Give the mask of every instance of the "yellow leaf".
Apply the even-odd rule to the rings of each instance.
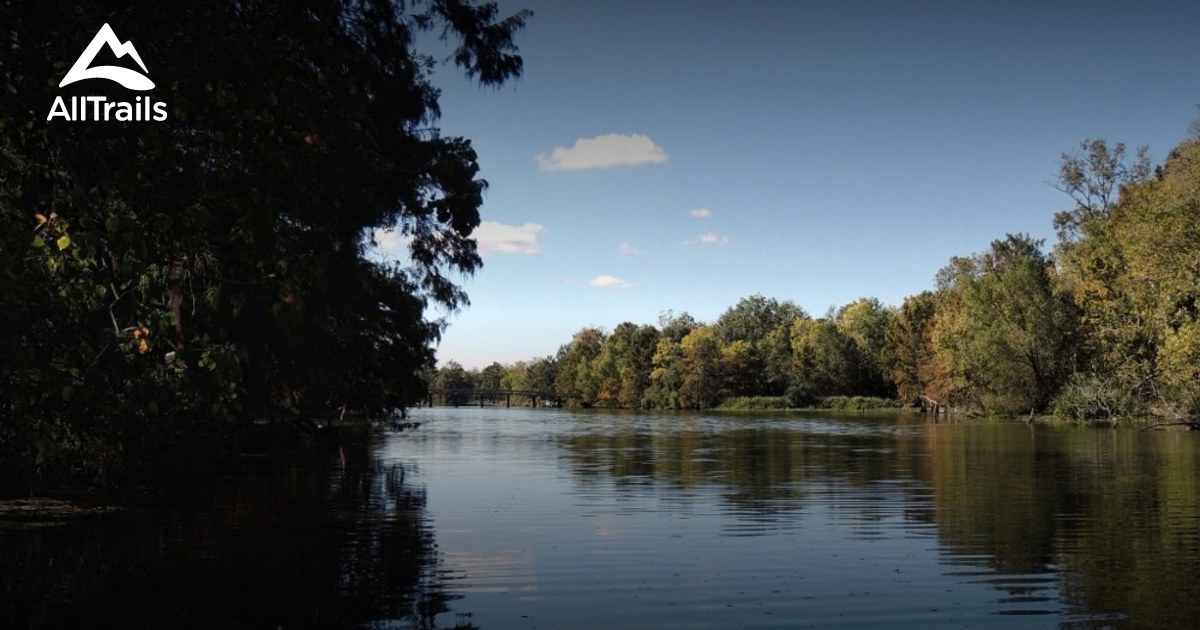
[[[57,239],[56,243],[60,251],[64,250],[71,244],[71,240],[68,235],[64,234]]]

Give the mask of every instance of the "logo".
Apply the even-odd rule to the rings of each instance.
[[[59,84],[60,88],[81,81],[93,79],[106,79],[117,83],[128,90],[145,91],[153,89],[156,84],[147,76],[148,69],[131,41],[121,42],[109,24],[105,22]],[[167,119],[166,103],[154,102],[151,96],[137,96],[134,102],[109,101],[105,96],[72,96],[69,102],[59,95],[55,100],[47,117],[47,122],[59,117],[69,121],[163,121]],[[124,67],[108,65],[91,66],[95,58],[106,45],[117,58],[129,56],[146,74]]]
[[[118,58],[128,55],[142,68],[143,72],[149,72],[131,41],[122,43],[106,22],[100,29],[59,85],[60,88],[81,80],[102,78],[117,82],[129,90],[144,91],[154,89],[154,83],[146,76],[128,68],[113,66],[90,66],[103,46],[107,45]]]

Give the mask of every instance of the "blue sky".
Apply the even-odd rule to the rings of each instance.
[[[709,322],[740,298],[756,293],[794,301],[814,315],[866,295],[892,305],[932,285],[934,273],[952,256],[974,253],[1008,232],[1027,232],[1053,243],[1051,216],[1070,202],[1049,185],[1061,155],[1089,136],[1149,145],[1156,160],[1184,137],[1200,99],[1200,3],[1014,2],[668,2],[501,0],[502,13],[530,8],[535,14],[518,40],[526,63],[524,78],[496,90],[476,87],[451,68],[439,71],[443,133],[471,138],[488,182],[479,239],[486,264],[464,283],[472,304],[453,316],[438,350],[439,361],[457,360],[470,368],[551,354],[584,325],[611,329],[621,322],[652,323],[668,308]]]

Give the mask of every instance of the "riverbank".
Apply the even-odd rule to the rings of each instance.
[[[901,411],[912,408],[895,399],[869,396],[831,396],[818,398],[814,404],[797,406],[792,399],[786,396],[754,396],[750,397],[731,397],[721,402],[715,409],[726,411],[892,411]]]

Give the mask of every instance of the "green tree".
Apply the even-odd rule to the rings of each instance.
[[[888,325],[885,341],[889,378],[895,385],[897,393],[901,400],[910,404],[917,404],[923,395],[932,396],[930,386],[934,379],[933,364],[935,352],[932,333],[938,306],[938,296],[932,292],[925,291],[907,298]]]
[[[859,374],[859,352],[854,340],[842,333],[831,319],[822,318],[817,320],[805,319],[795,321],[791,330],[791,343],[793,350],[793,388],[789,395],[795,404],[806,404],[821,396],[856,394],[854,390]]]
[[[777,396],[786,394],[792,382],[793,362],[793,352],[791,335],[793,321],[781,324],[769,331],[758,347],[762,357],[761,392],[766,395]],[[794,320],[807,319],[807,314]]]
[[[781,395],[787,385],[779,368],[785,361],[785,336],[778,331],[788,330],[793,322],[808,317],[802,308],[789,301],[781,301],[756,294],[742,299],[723,313],[712,327],[723,345],[743,341],[746,347],[730,350],[729,359],[737,361],[737,367],[728,372],[728,393],[732,395]]]
[[[451,44],[453,62],[484,85],[497,86],[522,72],[513,37],[528,14],[499,19],[495,5],[452,0],[406,3],[330,1],[300,10],[279,5],[234,2],[170,3],[133,7],[112,3],[20,2],[7,4],[0,20],[0,74],[6,89],[0,108],[0,277],[0,352],[4,358],[0,464],[4,479],[48,478],[52,471],[77,471],[78,478],[113,483],[123,471],[160,465],[172,469],[203,461],[238,421],[260,415],[320,413],[342,404],[381,413],[419,398],[441,326],[424,314],[432,302],[453,310],[467,301],[453,277],[474,272],[481,264],[472,236],[485,188],[470,141],[438,132],[438,92],[431,81],[434,58],[415,49],[418,32],[437,28]],[[158,86],[152,97],[167,104],[168,120],[152,123],[46,121],[47,109],[57,96],[100,95],[127,102],[129,93],[103,80],[57,88],[57,78],[106,21],[117,25],[121,38],[135,41]],[[410,258],[384,264],[366,257],[366,245],[379,229],[394,229],[408,238]]]
[[[1128,183],[1146,179],[1152,172],[1147,146],[1139,147],[1133,162],[1129,164],[1126,159],[1126,146],[1120,142],[1110,145],[1105,139],[1084,139],[1075,153],[1063,153],[1058,178],[1054,183],[1056,188],[1070,196],[1076,203],[1073,209],[1057,213],[1054,218],[1054,225],[1062,241],[1069,242],[1076,240],[1082,235],[1083,226],[1090,221],[1108,216],[1112,206],[1117,200],[1122,186]]]
[[[1078,223],[1078,238],[1060,243],[1057,254],[1064,271],[1064,279],[1081,311],[1087,370],[1072,383],[1071,396],[1084,416],[1112,416],[1139,413],[1154,413],[1170,417],[1190,417],[1200,412],[1196,375],[1198,301],[1200,297],[1200,254],[1196,245],[1200,232],[1200,137],[1190,137],[1174,149],[1154,176],[1124,182],[1119,199]]]
[[[720,401],[722,380],[720,343],[712,326],[700,325],[693,329],[680,342],[681,355],[678,364],[679,377],[678,402],[680,407],[691,409],[703,409],[713,407]]]
[[[672,310],[668,310],[660,314],[659,319],[659,328],[663,337],[678,342],[699,324],[689,313],[683,312],[676,316]]]
[[[481,370],[477,381],[480,389],[487,390],[497,390],[502,389],[502,384],[507,371],[505,367],[497,362],[493,362]]]
[[[531,389],[530,384],[529,363],[522,361],[517,361],[505,369],[500,384],[500,389],[517,390],[526,390]]]
[[[599,395],[600,377],[596,360],[599,355],[605,339],[604,333],[596,328],[584,328],[577,332],[569,343],[561,347],[558,353],[558,370],[554,385],[558,392],[577,392],[580,396],[580,403],[588,407],[596,403]]]
[[[595,371],[600,379],[598,399],[602,406],[634,408],[641,406],[644,394],[649,385],[653,356],[659,337],[658,331],[650,325],[638,326],[629,322],[624,322],[616,327],[612,333],[605,338],[600,354],[595,363]]]
[[[794,321],[808,317],[803,309],[789,301],[781,301],[756,294],[740,300],[721,315],[713,326],[714,331],[724,343],[739,340],[746,341],[755,346],[772,331],[782,326],[790,326]]]
[[[476,387],[476,383],[462,365],[455,361],[450,361],[446,364],[438,368],[431,384],[431,390],[440,393],[443,403],[458,406],[466,404],[471,398]]]
[[[857,353],[858,376],[853,387],[856,393],[880,396],[889,396],[894,393],[886,376],[886,361],[887,331],[893,316],[892,311],[884,307],[880,301],[874,298],[862,298],[840,308],[837,313],[835,323],[842,334],[854,341]]]
[[[1075,366],[1076,312],[1068,297],[1056,292],[1053,285],[1053,266],[1041,250],[1041,242],[1024,235],[1008,235],[1005,239],[994,241],[988,251],[975,257],[969,266],[956,260],[952,290],[958,293],[958,306],[942,324],[939,351],[947,353],[950,364],[966,383],[969,403],[976,404],[987,412],[1013,414],[1046,409]]]
[[[528,367],[528,387],[532,390],[542,392],[556,391],[555,387],[560,369],[558,359],[548,356],[532,360]]]
[[[676,340],[664,334],[657,343],[652,360],[652,368],[650,376],[650,384],[644,395],[643,406],[650,408],[680,409],[679,391],[682,381],[682,366],[684,353],[681,343],[682,339]]]

